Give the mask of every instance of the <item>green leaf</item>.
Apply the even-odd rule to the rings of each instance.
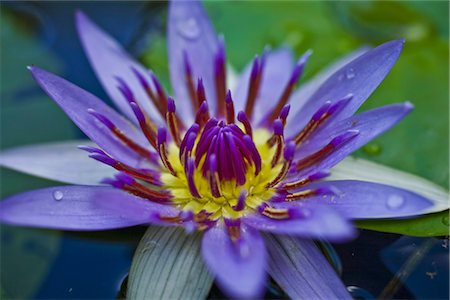
[[[373,220],[357,221],[356,223],[359,228],[406,235],[426,237],[427,236],[449,236],[449,211],[447,210],[438,213],[430,214],[415,218],[409,219],[385,220]]]
[[[204,299],[208,294],[212,284],[213,279],[207,270],[202,258],[200,251],[200,246],[201,236],[198,231],[188,236],[183,229],[179,227],[164,227],[150,226],[139,244],[134,256],[132,266],[129,274],[127,298],[132,299]]]

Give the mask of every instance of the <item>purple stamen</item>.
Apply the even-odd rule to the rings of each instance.
[[[331,104],[331,102],[330,101],[326,101],[314,114],[312,117],[312,120],[317,122],[329,111]]]
[[[216,90],[217,100],[218,105],[217,108],[217,115],[222,116],[225,110],[226,76],[226,68],[225,63],[226,59],[225,52],[223,37],[219,37],[218,50],[215,56],[214,61],[214,70]]]
[[[239,196],[237,200],[237,204],[231,208],[234,210],[237,211],[242,211],[245,207],[245,201],[248,195],[246,190],[244,188],[242,191],[241,189]]]
[[[187,179],[188,183],[188,187],[190,192],[192,196],[197,198],[201,198],[201,196],[199,193],[195,184],[194,175],[195,167],[195,163],[193,159],[191,158],[189,158],[187,163],[186,174]]]
[[[250,136],[252,139],[252,128],[249,120],[247,117],[247,116],[244,111],[239,111],[238,115],[237,116],[238,121],[241,122],[244,126],[246,134]]]
[[[231,96],[231,92],[229,89],[228,91],[225,98],[226,104],[226,115],[227,123],[230,124],[234,123],[235,116],[234,107],[233,101]]]
[[[87,111],[98,120],[108,128],[111,130],[112,130],[117,127],[105,116],[97,112],[93,109],[89,108]]]

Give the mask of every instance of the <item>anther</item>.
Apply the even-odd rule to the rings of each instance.
[[[324,178],[330,175],[330,172],[326,170],[322,170],[307,177],[293,182],[289,182],[284,184],[280,187],[277,189],[282,190],[288,190],[297,188],[305,185],[311,182],[319,180]]]
[[[248,195],[247,191],[244,189],[243,188],[240,192],[239,196],[237,200],[237,204],[234,206],[232,206],[232,209],[236,211],[242,211],[245,207],[245,201]]]
[[[290,109],[290,105],[288,104],[284,106],[280,112],[280,113],[279,117],[282,122],[283,126],[283,128],[286,124],[286,122]]]
[[[257,148],[252,139],[249,135],[245,135],[242,139],[250,152],[252,157],[252,160],[255,166],[255,175],[258,175],[261,170],[261,164],[262,164],[260,155]]]
[[[153,154],[149,151],[129,138],[110,120],[105,116],[99,113],[92,109],[88,109],[88,112],[92,115],[109,129],[113,134],[115,136],[124,144],[137,153],[142,156],[149,159],[153,158]]]
[[[283,92],[275,107],[271,112],[267,119],[268,122],[270,122],[277,118],[280,113],[281,109],[285,106],[298,80],[303,72],[304,68],[309,57],[313,51],[309,50],[299,59]]]
[[[219,183],[218,166],[217,158],[215,154],[211,154],[209,157],[209,183],[212,195],[216,198],[217,198],[221,197],[221,192]]]
[[[349,141],[354,138],[359,134],[359,130],[349,130],[344,133],[332,139],[331,142],[318,151],[303,159],[297,162],[296,166],[296,170],[300,170],[309,167],[324,158],[328,156],[331,152],[340,147]]]
[[[231,91],[229,90],[228,90],[225,101],[226,103],[226,119],[228,124],[234,123],[235,119],[234,105],[233,102],[231,95]]]
[[[258,207],[258,211],[263,215],[271,219],[278,220],[284,220],[289,219],[293,216],[290,209],[279,208],[275,208],[270,206],[266,203],[264,203]]]
[[[319,187],[321,188],[313,189],[309,189],[301,191],[294,193],[290,193],[286,195],[286,200],[284,201],[288,202],[300,200],[314,196],[327,195],[336,195],[335,191],[331,188],[325,187]]]
[[[196,123],[202,128],[209,119],[209,115],[208,106],[206,101],[203,101],[196,113],[195,122]]]
[[[333,104],[329,101],[325,102],[314,114],[311,119],[305,127],[299,132],[295,138],[297,145],[301,144],[303,142],[315,131],[321,126],[321,129],[324,123],[330,119],[330,117],[338,113],[349,103],[353,96],[352,94],[348,94],[348,95],[344,97],[337,101]]]
[[[283,128],[282,122],[280,119],[276,119],[278,120],[275,120],[273,125],[274,129],[274,134],[273,136],[268,142],[271,147],[275,145],[276,145],[276,150],[271,162],[271,166],[274,167],[279,161],[281,157],[283,150],[284,145]]]
[[[107,155],[107,154],[100,150],[101,152],[90,153],[89,157],[101,162],[114,168],[119,171],[122,171],[134,177],[142,180],[154,185],[160,185],[161,183],[158,178],[159,175],[155,172],[151,170],[147,169],[137,169],[118,161]]]
[[[288,172],[292,162],[294,156],[296,144],[292,141],[291,141],[286,144],[286,146],[284,150],[284,162],[281,170],[277,176],[269,183],[267,184],[266,188],[271,188],[275,186],[283,180]]]
[[[149,82],[148,81],[140,71],[133,67],[131,68],[147,95],[150,100],[157,109],[158,109],[159,105],[157,99],[157,98],[151,87]]]
[[[186,176],[189,190],[192,196],[197,198],[201,198],[201,196],[195,184],[194,174],[195,170],[195,162],[193,158],[189,158],[187,163],[186,172]]]
[[[238,121],[242,123],[243,124],[245,129],[245,133],[251,137],[252,139],[253,137],[252,132],[252,128],[248,118],[244,111],[240,111],[237,116]]]
[[[176,174],[169,160],[168,161],[166,145],[167,133],[166,129],[163,127],[159,127],[158,130],[157,141],[158,145],[157,149],[163,164],[170,173],[174,176],[176,176]]]
[[[181,143],[180,133],[179,132],[178,125],[175,113],[176,113],[176,108],[174,100],[170,97],[168,97],[168,101],[166,117],[166,121],[170,131],[171,135],[172,136],[174,140],[176,145],[179,147]]]
[[[121,172],[115,175],[117,180],[123,182],[123,189],[128,190],[135,193],[144,198],[157,202],[161,203],[162,202],[166,202],[171,199],[172,196],[166,191],[156,191],[151,189],[146,186],[139,183],[133,177]]]
[[[156,140],[156,134],[153,128],[154,126],[145,116],[141,109],[140,108],[135,102],[131,102],[130,105],[137,119],[142,131],[144,135],[152,146],[156,149],[157,149]]]
[[[189,135],[191,134],[189,133],[195,133],[196,135],[200,128],[198,124],[194,123],[186,132],[182,141],[181,140],[179,155],[180,159],[181,159],[183,154],[184,154]]]

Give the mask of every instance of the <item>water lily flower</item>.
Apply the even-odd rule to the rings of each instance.
[[[74,143],[34,147],[3,153],[0,162],[4,166],[78,185],[48,188],[15,195],[1,202],[0,221],[8,224],[69,230],[103,230],[146,224],[168,226],[166,233],[151,237],[167,243],[163,249],[167,262],[176,259],[180,252],[172,251],[181,237],[174,233],[174,227],[183,227],[196,243],[201,240],[201,252],[208,269],[224,292],[234,298],[260,297],[268,274],[293,298],[350,298],[344,286],[310,239],[344,241],[353,238],[357,233],[350,220],[407,217],[429,211],[432,202],[417,193],[384,184],[354,180],[325,180],[333,167],[350,154],[403,119],[414,108],[409,102],[390,105],[356,114],[358,109],[389,72],[402,50],[404,40],[390,41],[375,48],[354,53],[325,74],[295,90],[311,53],[307,52],[294,63],[292,52],[288,48],[266,49],[247,66],[234,87],[229,83],[224,40],[217,36],[200,2],[170,2],[168,21],[168,45],[170,73],[174,97],[170,97],[155,74],[130,57],[121,46],[79,11],[76,15],[77,28],[86,53],[99,79],[123,116],[88,92],[53,74],[34,66],[28,68],[38,84],[95,144],[85,143],[73,152]],[[179,273],[172,292],[184,297],[205,297],[212,278],[209,274],[192,274],[188,271]],[[149,278],[139,277],[135,264],[130,274],[130,285],[144,281],[142,287],[152,285]],[[163,271],[154,275],[168,278],[174,263],[163,264]],[[183,240],[184,249],[198,249]],[[155,271],[160,256],[152,256]],[[197,259],[195,255],[182,258],[190,262]],[[163,287],[156,285],[148,289],[158,292]],[[185,286],[185,290],[177,290],[176,282]],[[80,153],[93,159],[87,161]],[[197,285],[207,286],[203,291]]]

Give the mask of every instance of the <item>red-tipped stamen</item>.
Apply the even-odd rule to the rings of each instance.
[[[278,174],[271,182],[267,184],[266,188],[270,188],[274,187],[284,179],[287,174],[289,170],[294,156],[295,150],[295,143],[291,141],[291,142],[287,143],[287,144],[284,151],[284,162],[281,170]]]
[[[153,153],[136,143],[132,140],[124,133],[114,124],[108,118],[92,109],[88,109],[88,112],[93,115],[93,116],[107,127],[121,142],[140,155],[146,158],[153,158]]]
[[[189,158],[185,167],[186,176],[189,190],[192,196],[197,198],[201,198],[201,196],[195,184],[194,176],[195,168],[195,162],[193,158]]]
[[[226,119],[228,124],[234,123],[235,119],[235,114],[233,101],[231,96],[231,92],[229,89],[226,95]]]
[[[308,50],[299,60],[297,63],[285,88],[275,107],[271,112],[267,119],[266,118],[267,122],[271,122],[276,119],[279,115],[282,109],[287,103],[292,92],[298,80],[303,72],[306,62],[312,52]]]
[[[336,137],[329,143],[320,150],[301,160],[296,163],[296,171],[301,170],[311,166],[315,164],[321,160],[326,157],[335,150],[352,139],[356,137],[360,132],[356,130],[348,130],[348,131]]]
[[[201,129],[202,128],[210,118],[209,113],[208,106],[206,101],[203,101],[203,102],[198,110],[196,114],[195,121],[195,123],[199,125]]]
[[[158,144],[157,149],[160,156],[162,162],[165,167],[173,176],[177,176],[172,165],[171,164],[167,156],[166,141],[167,137],[167,133],[165,128],[164,127],[160,127],[159,129],[158,127],[158,133],[157,140]]]
[[[237,116],[238,121],[242,123],[243,124],[245,129],[245,133],[251,137],[252,139],[253,137],[252,132],[252,128],[251,124],[244,111],[240,111]]]
[[[166,117],[167,126],[168,126],[172,137],[174,138],[175,144],[179,147],[181,143],[180,132],[179,134],[178,123],[176,117],[176,108],[174,100],[170,97],[168,99],[168,103]]]
[[[242,191],[241,189],[239,196],[237,200],[237,204],[236,205],[231,207],[233,210],[238,211],[242,211],[245,207],[245,201],[248,195],[247,191],[244,188]]]
[[[285,183],[280,187],[277,189],[282,190],[289,190],[298,188],[314,181],[320,180],[321,179],[330,175],[330,171],[320,171],[318,172],[313,174],[305,178],[292,182]]]
[[[283,128],[282,122],[280,119],[276,119],[273,124],[274,132],[273,136],[268,140],[268,143],[270,147],[276,146],[275,154],[274,155],[272,159],[271,166],[274,167],[279,161],[283,152],[284,145]]]
[[[218,168],[216,155],[212,153],[209,157],[209,183],[212,195],[217,198],[221,197],[221,192],[219,182]]]
[[[149,119],[145,116],[140,107],[135,102],[131,102],[130,105],[137,119],[142,131],[144,135],[152,146],[156,149],[157,149],[156,138],[156,134],[154,129],[154,124],[151,123]]]

